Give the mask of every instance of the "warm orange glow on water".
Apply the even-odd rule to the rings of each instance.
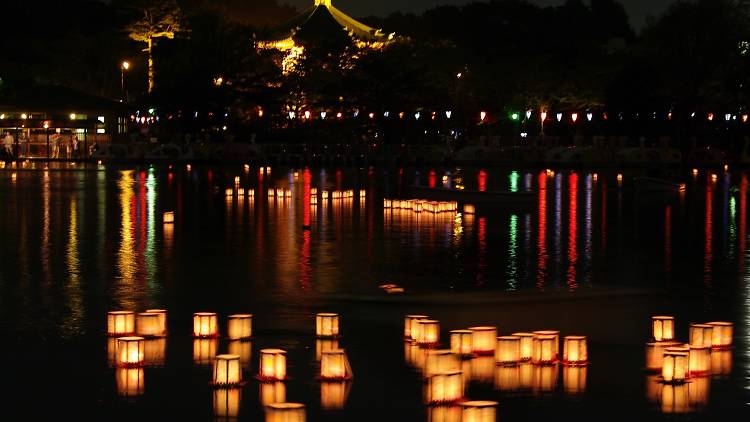
[[[537,288],[544,288],[547,273],[547,247],[546,243],[547,203],[547,172],[541,171],[538,177],[539,190],[538,197],[538,218],[537,241]]]
[[[577,272],[576,268],[578,261],[577,241],[578,237],[578,217],[577,213],[578,207],[578,176],[575,172],[569,175],[569,214],[568,237],[568,260],[567,281],[568,287],[571,291],[577,289],[579,285],[577,278]]]

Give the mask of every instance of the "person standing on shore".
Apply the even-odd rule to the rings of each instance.
[[[3,146],[6,156],[10,158],[13,158],[14,154],[13,153],[12,147],[14,142],[14,139],[10,132],[6,132],[5,136],[3,139]]]

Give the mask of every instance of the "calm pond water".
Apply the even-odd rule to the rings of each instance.
[[[676,172],[673,177],[687,186],[683,193],[647,193],[634,189],[632,171],[618,180],[616,171],[450,168],[350,168],[306,169],[181,166],[105,167],[58,164],[45,171],[40,166],[0,169],[0,330],[6,385],[5,410],[32,420],[63,416],[123,420],[213,420],[221,410],[221,395],[210,388],[212,354],[241,351],[249,358],[244,375],[248,382],[230,398],[239,400],[239,420],[264,420],[261,397],[275,396],[306,404],[308,420],[335,421],[366,420],[455,421],[453,410],[428,408],[423,402],[420,352],[403,343],[403,315],[422,312],[440,320],[443,347],[448,347],[448,331],[479,325],[496,325],[500,334],[543,329],[559,329],[562,335],[588,335],[591,365],[584,369],[521,367],[517,371],[495,367],[491,357],[464,361],[468,398],[499,401],[497,420],[584,419],[710,420],[750,415],[750,264],[747,251],[748,175],[743,171]],[[650,315],[675,315],[678,337],[686,341],[689,322],[724,320],[735,322],[735,344],[732,351],[714,354],[714,375],[676,388],[659,385],[645,368],[645,346],[650,336]],[[462,185],[469,189],[531,191],[534,199],[528,204],[477,209],[476,215],[414,213],[406,210],[383,210],[383,198],[408,198],[409,185]],[[149,343],[151,366],[127,374],[112,367],[106,328],[106,311],[162,308],[169,310],[169,337]],[[345,385],[320,383],[315,349],[328,347],[314,339],[315,313],[329,311],[341,314],[342,339],[355,377]],[[228,313],[254,313],[255,338],[245,344],[192,340],[192,313],[200,311],[218,311],[223,331]],[[288,351],[288,379],[283,385],[261,385],[256,379],[259,349],[280,348]],[[387,282],[405,287],[404,295],[388,295],[377,287]],[[319,191],[318,204],[306,208],[306,185]],[[124,390],[125,380],[142,380],[142,389]],[[267,195],[269,188],[288,190],[290,198]],[[166,211],[175,211],[175,224],[162,223]],[[353,190],[352,198],[333,198],[334,192]]]

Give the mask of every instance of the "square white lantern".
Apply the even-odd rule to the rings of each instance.
[[[552,335],[543,335],[537,334],[533,339],[533,353],[532,362],[536,364],[551,364],[556,362],[555,345],[557,338]]]
[[[533,354],[533,339],[535,335],[533,333],[521,332],[513,333],[512,335],[520,338],[520,361],[528,361],[532,360]]]
[[[689,352],[689,377],[699,377],[706,376],[711,374],[711,348],[708,346],[691,346]]]
[[[202,366],[212,365],[217,353],[218,339],[214,338],[197,338],[193,340],[193,358],[194,364]]]
[[[145,337],[154,337],[163,335],[162,317],[159,313],[144,312],[136,314],[136,334]]]
[[[497,343],[497,331],[496,327],[484,326],[479,327],[470,327],[469,329],[472,333],[472,353],[476,355],[494,355]]]
[[[130,336],[132,337],[121,337],[117,339],[117,365],[123,367],[135,367],[144,365],[145,348],[144,337]]]
[[[670,316],[652,316],[652,328],[653,338],[656,342],[669,341],[674,340],[674,317]]]
[[[261,381],[283,381],[286,377],[286,353],[284,350],[276,349],[262,349],[260,352],[260,371],[258,376]]]
[[[552,361],[557,361],[560,355],[559,352],[560,335],[559,331],[551,330],[543,330],[539,331],[535,331],[532,333],[536,336],[553,336],[554,338],[552,342],[553,350],[553,357]]]
[[[468,356],[472,354],[472,332],[469,330],[451,330],[450,333],[450,338],[451,352],[457,356]]]
[[[260,383],[260,401],[262,406],[267,406],[276,403],[282,403],[286,402],[286,387],[284,382],[278,381],[276,382],[270,382]]]
[[[733,324],[730,322],[710,322],[706,324],[713,327],[712,332],[713,335],[712,340],[712,347],[716,349],[724,349],[731,348],[733,341]]]
[[[228,316],[228,336],[230,340],[246,340],[252,338],[252,324],[253,314],[235,314]]]
[[[107,315],[107,333],[111,336],[119,336],[132,335],[135,331],[135,313],[131,311],[110,311]]]
[[[461,371],[453,371],[434,374],[428,378],[425,387],[425,402],[428,404],[441,404],[454,403],[460,401],[464,395],[464,385],[463,376]]]
[[[585,365],[588,363],[587,340],[586,336],[566,336],[564,339],[563,362],[566,365],[570,365],[574,366],[579,365]]]
[[[418,320],[425,320],[430,318],[425,315],[405,315],[404,332],[404,338],[408,340],[416,340],[418,332]]]
[[[163,217],[163,223],[166,224],[173,224],[175,221],[175,216],[173,211],[167,211],[169,212],[164,212]]]
[[[496,422],[496,408],[499,403],[492,401],[469,401],[461,403],[462,415],[461,422]]]
[[[680,383],[685,382],[688,376],[688,371],[689,353],[681,351],[673,351],[672,349],[665,351],[663,360],[662,375],[663,381],[667,383]]]
[[[351,373],[348,369],[348,361],[344,350],[333,350],[324,352],[322,354],[320,370],[320,378],[323,380],[343,380],[351,378]]]
[[[417,332],[417,336],[416,341],[419,345],[427,347],[435,345],[439,343],[439,333],[440,335],[439,321],[435,320],[419,320],[417,323],[418,327]]]
[[[274,403],[265,407],[265,422],[305,422],[306,418],[305,405],[298,403]]]
[[[217,337],[219,332],[217,318],[218,320],[217,314],[213,312],[199,312],[194,314],[194,327],[193,331],[194,337],[201,338],[206,338]]]
[[[240,355],[228,354],[217,355],[215,359],[213,369],[213,384],[217,386],[238,386],[242,381],[242,373],[240,359]]]
[[[707,346],[711,347],[713,338],[713,326],[706,324],[690,324],[690,346]]]
[[[497,344],[495,358],[497,364],[506,365],[514,365],[521,361],[520,349],[521,343],[521,338],[517,336],[501,336],[496,338]]]
[[[437,373],[457,371],[461,369],[459,361],[456,355],[449,350],[441,349],[439,350],[430,350],[426,351],[426,358],[424,372],[424,376],[427,377],[431,376]]]
[[[337,337],[339,334],[339,315],[335,313],[318,313],[316,316],[316,335],[320,338],[328,338]]]
[[[213,403],[214,415],[218,418],[225,420],[235,420],[239,415],[241,399],[241,388],[222,388],[220,389],[215,389],[213,393]]]
[[[148,309],[144,312],[149,313],[156,314],[159,316],[159,320],[158,325],[160,329],[156,330],[160,332],[156,336],[167,336],[167,310],[163,309]]]
[[[123,397],[134,397],[142,395],[144,391],[144,369],[142,368],[118,367],[115,372],[117,394]]]

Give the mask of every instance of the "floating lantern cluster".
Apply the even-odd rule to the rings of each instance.
[[[689,324],[689,343],[683,343],[675,340],[675,322],[672,316],[653,316],[652,321],[652,342],[646,344],[646,369],[660,374],[649,377],[649,396],[654,402],[659,403],[664,413],[685,413],[701,408],[707,404],[709,379],[710,375],[726,375],[731,369],[731,348],[733,340],[733,324],[729,322],[713,322],[702,324]]]
[[[395,199],[384,199],[383,205],[385,210],[393,209],[394,210],[409,210],[418,213],[426,212],[427,213],[456,213],[459,205],[455,202],[449,201],[431,201],[416,199],[403,200]]]
[[[225,196],[228,198],[236,197],[241,198],[247,197],[254,198],[255,194],[254,189],[248,189],[240,188],[238,185],[233,188],[225,188]]]

